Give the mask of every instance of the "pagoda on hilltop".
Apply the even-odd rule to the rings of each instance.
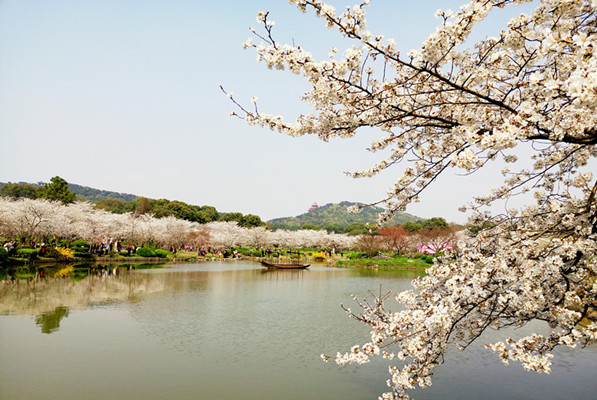
[[[319,207],[317,203],[315,201],[308,210],[308,212],[310,212],[318,208]]]

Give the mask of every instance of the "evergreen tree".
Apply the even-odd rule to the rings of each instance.
[[[51,183],[45,184],[41,197],[51,200],[56,200],[60,201],[64,204],[72,203],[75,198],[75,194],[69,190],[67,181],[62,178],[58,176],[54,176],[56,177],[51,178]]]

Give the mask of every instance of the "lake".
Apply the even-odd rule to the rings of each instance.
[[[256,264],[244,262],[213,262],[197,264],[170,265],[162,269],[123,271],[117,276],[89,277],[79,281],[68,279],[51,279],[0,286],[0,399],[277,399],[331,399],[356,400],[375,399],[386,390],[388,361],[378,360],[364,366],[339,366],[321,361],[320,353],[332,355],[368,340],[368,329],[345,315],[340,303],[357,310],[350,294],[363,298],[370,292],[406,290],[417,273],[412,271],[379,271],[312,266],[307,270],[265,271]],[[410,393],[417,399],[593,399],[597,390],[597,347],[558,350],[550,376],[525,371],[516,363],[505,367],[493,353],[484,349],[482,343],[501,337],[491,331],[486,339],[464,352],[453,351],[437,371],[432,387]],[[511,333],[518,336],[543,327],[540,323]]]

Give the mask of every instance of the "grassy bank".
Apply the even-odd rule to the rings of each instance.
[[[377,258],[364,258],[345,260],[339,260],[334,264],[339,267],[368,268],[391,269],[424,269],[428,267],[433,263],[432,258],[420,258],[422,257],[415,258],[411,258],[403,256],[397,256],[399,257]]]

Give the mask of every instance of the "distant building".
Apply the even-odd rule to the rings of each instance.
[[[310,212],[318,208],[319,207],[317,203],[315,201],[308,210]]]

